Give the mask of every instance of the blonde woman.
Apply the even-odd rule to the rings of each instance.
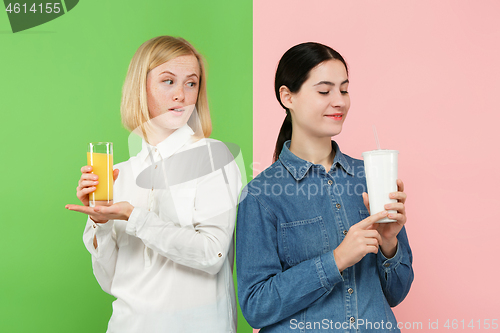
[[[113,305],[113,313],[108,325],[108,332],[236,332],[236,303],[232,276],[233,252],[233,236],[237,197],[241,187],[241,176],[232,155],[221,142],[207,138],[212,131],[206,91],[206,76],[201,55],[185,39],[162,36],[146,41],[136,52],[130,64],[123,88],[121,112],[125,127],[142,138],[142,150],[135,156],[115,166],[114,205],[89,207],[89,194],[95,190],[99,181],[90,166],[84,166],[77,190],[77,197],[84,205],[66,205],[68,209],[85,213],[89,216],[83,238],[92,259],[94,274],[103,290],[117,298]]]

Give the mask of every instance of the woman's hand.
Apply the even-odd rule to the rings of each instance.
[[[371,228],[378,231],[382,239],[381,249],[383,254],[388,258],[392,258],[395,254],[397,249],[397,236],[407,220],[405,208],[405,203],[407,196],[404,192],[404,185],[401,179],[397,179],[398,192],[390,193],[390,198],[398,200],[396,202],[387,204],[383,207],[387,210],[395,210],[398,212],[388,214],[388,218],[396,220],[395,222],[373,224]],[[363,201],[369,212],[370,210],[369,205],[368,194],[363,192]]]
[[[77,194],[77,198],[81,201],[84,207],[89,207],[89,194],[96,190],[96,186],[99,182],[98,181],[98,175],[92,174],[93,167],[88,165],[81,168],[81,172],[82,174],[77,186],[76,190]],[[109,219],[102,220],[97,218],[95,214],[87,214],[97,223],[105,223]],[[113,172],[113,178],[115,182],[120,172],[116,168]],[[79,211],[83,212],[84,211],[68,208],[71,207],[81,207],[83,206],[71,205],[67,205],[66,208],[72,210]]]
[[[82,167],[81,170],[82,175],[79,181],[76,189],[78,198],[84,206],[89,206],[89,194],[96,190],[96,186],[99,182],[98,181],[98,175],[91,173],[93,168],[87,165]],[[113,181],[116,181],[119,173],[118,168],[113,171]]]
[[[97,223],[104,223],[111,219],[124,220],[128,220],[128,219],[134,208],[130,203],[123,201],[114,204],[110,206],[100,206],[92,207],[76,205],[66,205],[66,209],[83,213],[88,215]]]
[[[387,216],[388,211],[384,211],[367,218],[359,222],[351,227],[341,244],[333,251],[336,264],[340,272],[358,262],[368,253],[377,253],[379,245],[382,243],[382,239],[378,231],[372,228],[375,222]]]

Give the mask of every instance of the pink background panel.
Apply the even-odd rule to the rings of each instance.
[[[394,309],[399,322],[422,322],[425,332],[429,323],[438,320],[439,330],[447,330],[444,326],[447,319],[464,320],[466,329],[470,320],[481,321],[481,330],[485,319],[500,319],[499,259],[498,255],[500,228],[498,220],[500,143],[500,30],[498,23],[500,2],[491,0],[474,1],[440,0],[401,1],[397,0],[317,1],[277,0],[271,1],[255,0],[254,8],[254,176],[270,165],[277,134],[285,115],[275,98],[273,85],[275,69],[282,54],[293,45],[307,41],[317,41],[331,46],[344,56],[349,66],[351,107],[341,134],[335,138],[344,153],[360,159],[363,151],[376,149],[371,124],[376,125],[382,148],[399,150],[400,176],[405,183],[407,195],[407,229],[414,256],[415,281],[406,300]]]

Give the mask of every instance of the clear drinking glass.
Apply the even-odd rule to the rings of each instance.
[[[89,194],[89,203],[90,207],[101,205],[107,206],[113,204],[113,143],[109,142],[96,142],[94,143],[89,143],[87,155],[87,164],[93,167],[92,173],[98,175],[98,184],[95,191]]]

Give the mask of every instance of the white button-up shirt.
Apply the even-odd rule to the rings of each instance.
[[[91,254],[94,274],[103,290],[117,298],[113,305],[113,313],[108,325],[108,332],[184,332],[236,332],[236,304],[232,273],[233,267],[233,235],[236,213],[237,198],[241,188],[241,177],[237,166],[231,155],[225,155],[226,161],[219,162],[221,142],[211,139],[194,140],[192,130],[186,125],[175,132],[154,148],[143,141],[141,153],[115,166],[120,172],[114,186],[114,202],[127,201],[133,205],[134,209],[128,221],[111,220],[103,224],[96,224],[88,220],[83,237],[86,247]],[[219,154],[214,157],[214,145],[219,147]],[[96,250],[92,244],[96,235],[98,246]]]

